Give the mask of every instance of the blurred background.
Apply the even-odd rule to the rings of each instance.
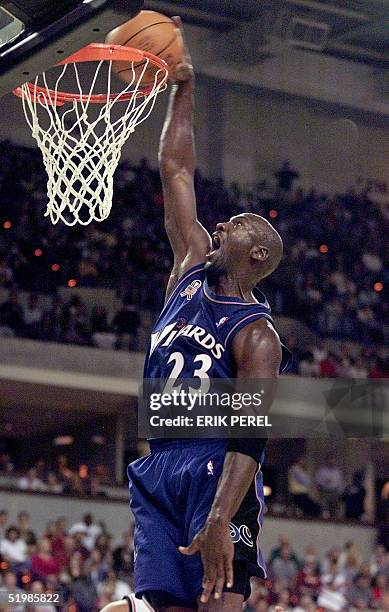
[[[129,512],[125,464],[148,451],[145,443],[136,439],[136,399],[149,333],[160,309],[173,258],[163,228],[163,200],[157,165],[158,143],[167,103],[167,93],[160,95],[153,113],[126,144],[115,178],[114,204],[109,220],[82,228],[51,224],[44,216],[46,204],[46,176],[41,157],[26,125],[19,101],[10,94],[0,99],[0,541],[1,590],[62,591],[68,610],[91,612],[132,589],[132,520]],[[198,165],[195,182],[200,219],[208,229],[242,210],[258,213],[269,219],[284,238],[285,252],[281,266],[263,285],[281,334],[294,356],[290,376],[368,379],[388,378],[389,86],[389,6],[381,0],[329,0],[223,1],[190,0],[185,2],[147,2],[145,7],[182,16],[196,71],[196,134]],[[267,517],[261,541],[270,568],[267,585],[256,585],[247,609],[259,612],[280,603],[289,610],[389,610],[389,537],[389,446],[387,440],[271,440],[264,469]]]

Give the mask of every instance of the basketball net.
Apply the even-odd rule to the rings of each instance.
[[[123,145],[137,126],[148,118],[152,111],[158,94],[166,88],[168,70],[163,60],[136,50],[121,47],[121,60],[126,59],[132,72],[132,78],[123,91],[116,94],[111,91],[112,60],[109,55],[99,61],[88,93],[83,92],[83,87],[77,63],[91,60],[81,58],[80,53],[93,48],[108,48],[112,51],[120,47],[116,45],[91,45],[60,64],[61,69],[53,87],[49,87],[46,72],[38,76],[33,83],[26,83],[13,92],[22,99],[24,113],[32,133],[43,155],[44,164],[48,177],[48,201],[46,213],[54,225],[61,219],[68,227],[77,224],[86,225],[93,221],[104,221],[111,211],[113,192],[113,175],[118,165]],[[72,69],[77,88],[76,93],[66,94],[60,90],[62,80]],[[103,64],[107,65],[107,92],[103,94],[94,93]],[[152,82],[148,82],[146,91],[141,85],[145,74],[150,78],[150,68],[155,68]],[[120,104],[119,118],[113,118],[113,111]],[[93,118],[91,112],[92,106],[97,112]]]

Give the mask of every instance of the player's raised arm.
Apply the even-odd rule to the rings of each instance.
[[[205,256],[211,247],[211,240],[209,234],[197,219],[196,202],[194,188],[194,176],[196,161],[193,129],[194,89],[195,80],[190,56],[186,48],[183,64],[177,66],[175,77],[177,82],[172,87],[167,114],[160,141],[159,156],[160,171],[163,189],[165,212],[165,226],[174,254],[174,266],[167,293],[171,290],[178,278],[189,268],[198,263],[205,261]],[[180,18],[174,17],[177,27],[181,28]]]

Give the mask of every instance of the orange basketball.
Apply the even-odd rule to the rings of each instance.
[[[169,75],[173,75],[175,66],[183,60],[183,44],[181,34],[171,19],[163,14],[153,11],[143,10],[136,17],[119,26],[109,33],[106,38],[106,43],[127,46],[150,52],[166,61],[169,68]],[[128,83],[135,77],[130,63],[122,62],[113,62],[113,70],[121,80]],[[142,86],[149,84],[154,81],[155,69],[151,66],[146,69],[142,79]],[[134,64],[136,77],[140,77],[146,61]]]

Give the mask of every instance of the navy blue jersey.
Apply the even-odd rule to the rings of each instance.
[[[215,295],[208,286],[204,264],[199,264],[186,272],[173,289],[152,331],[150,347],[147,354],[144,371],[144,378],[164,381],[168,378],[235,378],[236,368],[232,355],[232,342],[237,332],[247,325],[259,319],[264,318],[273,323],[269,303],[261,291],[256,292],[257,302],[247,302],[240,298]],[[288,360],[287,350],[283,346],[283,356],[279,372],[286,370]]]

